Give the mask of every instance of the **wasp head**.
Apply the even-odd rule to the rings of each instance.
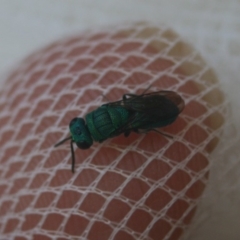
[[[79,149],[88,149],[93,143],[93,141],[88,129],[83,118],[75,118],[73,119],[72,119],[69,125],[70,133],[71,133],[72,141],[75,142]]]

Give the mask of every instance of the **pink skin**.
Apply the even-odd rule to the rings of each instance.
[[[11,239],[13,235],[25,239],[26,234],[35,239],[50,239],[46,236],[58,236],[60,240],[83,236],[82,239],[120,239],[130,240],[135,239],[163,239],[178,240],[191,221],[196,210],[198,198],[202,195],[207,181],[209,161],[208,156],[217,145],[218,138],[210,134],[221,130],[225,119],[218,110],[224,100],[220,90],[212,87],[217,80],[213,72],[209,69],[196,80],[190,77],[207,67],[199,55],[194,56],[201,62],[198,66],[186,57],[195,51],[185,43],[178,41],[169,49],[173,41],[179,38],[175,33],[169,30],[162,33],[160,29],[142,25],[133,25],[120,30],[116,29],[95,33],[89,33],[56,42],[25,59],[10,75],[1,94],[0,113],[1,154],[0,211],[0,226],[2,237]],[[68,135],[68,124],[73,117],[81,117],[105,102],[119,100],[124,93],[140,93],[151,84],[154,90],[175,90],[185,99],[186,107],[174,124],[161,129],[165,133],[172,135],[172,140],[154,132],[140,135],[133,133],[127,138],[122,135],[101,144],[95,143],[88,151],[75,148],[76,166],[74,175],[70,170],[71,155],[68,142],[54,150],[53,145]],[[206,81],[210,90],[205,95]],[[145,42],[154,37],[159,40]],[[186,59],[180,64],[181,59]]]

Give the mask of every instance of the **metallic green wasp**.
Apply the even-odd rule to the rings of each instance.
[[[85,116],[85,120],[82,118],[76,118],[72,119],[69,125],[70,131],[70,136],[57,143],[54,147],[56,147],[68,140],[70,140],[70,144],[72,157],[72,172],[74,172],[75,158],[73,147],[74,142],[81,149],[86,149],[90,148],[94,141],[98,142],[102,142],[107,139],[117,136],[123,133],[126,137],[132,132],[143,133],[141,132],[156,131],[156,128],[164,127],[174,122],[184,107],[184,101],[176,92],[170,91],[156,91],[158,92],[144,93],[140,95],[130,94],[124,94],[122,100],[105,104],[96,109]]]

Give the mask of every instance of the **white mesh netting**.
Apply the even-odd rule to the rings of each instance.
[[[214,73],[194,49],[182,41],[180,37],[169,29],[153,27],[146,24],[136,24],[128,26],[110,29],[100,32],[87,32],[75,37],[59,41],[25,59],[7,80],[0,97],[0,144],[1,148],[0,189],[0,223],[1,239],[126,239],[178,239],[189,224],[196,211],[198,201],[207,183],[211,164],[210,154],[217,146],[221,146],[215,155],[223,159],[226,152],[222,128],[231,130],[231,123],[223,124],[229,115],[227,103]],[[163,89],[176,91],[184,98],[186,107],[175,123],[162,130],[174,136],[173,140],[153,132],[145,135],[132,134],[127,138],[121,136],[108,140],[101,144],[95,143],[88,151],[75,148],[76,166],[74,175],[70,172],[71,154],[68,142],[55,149],[53,145],[69,134],[68,125],[71,119],[77,116],[82,116],[106,102],[102,95],[113,101],[119,100],[123,93],[140,93],[151,85],[151,91]],[[210,217],[211,211],[205,211],[209,214],[198,214],[194,221],[193,230]],[[192,231],[188,231],[190,240]]]

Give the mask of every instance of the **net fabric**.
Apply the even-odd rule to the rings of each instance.
[[[19,66],[8,78],[0,97],[1,173],[0,188],[0,231],[4,239],[98,239],[100,233],[101,239],[178,239],[193,217],[198,201],[206,185],[211,164],[210,154],[222,139],[224,120],[229,115],[226,101],[213,72],[194,49],[184,43],[178,35],[166,27],[155,27],[143,23],[121,27],[115,27],[104,31],[86,32],[70,39],[63,39],[28,57]],[[124,93],[140,93],[150,86],[151,91],[165,89],[176,91],[183,96],[186,106],[183,112],[174,124],[162,130],[174,136],[174,140],[168,139],[156,133],[138,135],[133,133],[127,138],[120,136],[100,144],[95,144],[88,150],[75,149],[76,161],[76,172],[73,176],[70,170],[71,152],[68,144],[55,149],[51,146],[68,134],[68,125],[71,119],[77,116],[82,116],[105,102],[119,100]],[[197,218],[194,227],[203,219]]]

